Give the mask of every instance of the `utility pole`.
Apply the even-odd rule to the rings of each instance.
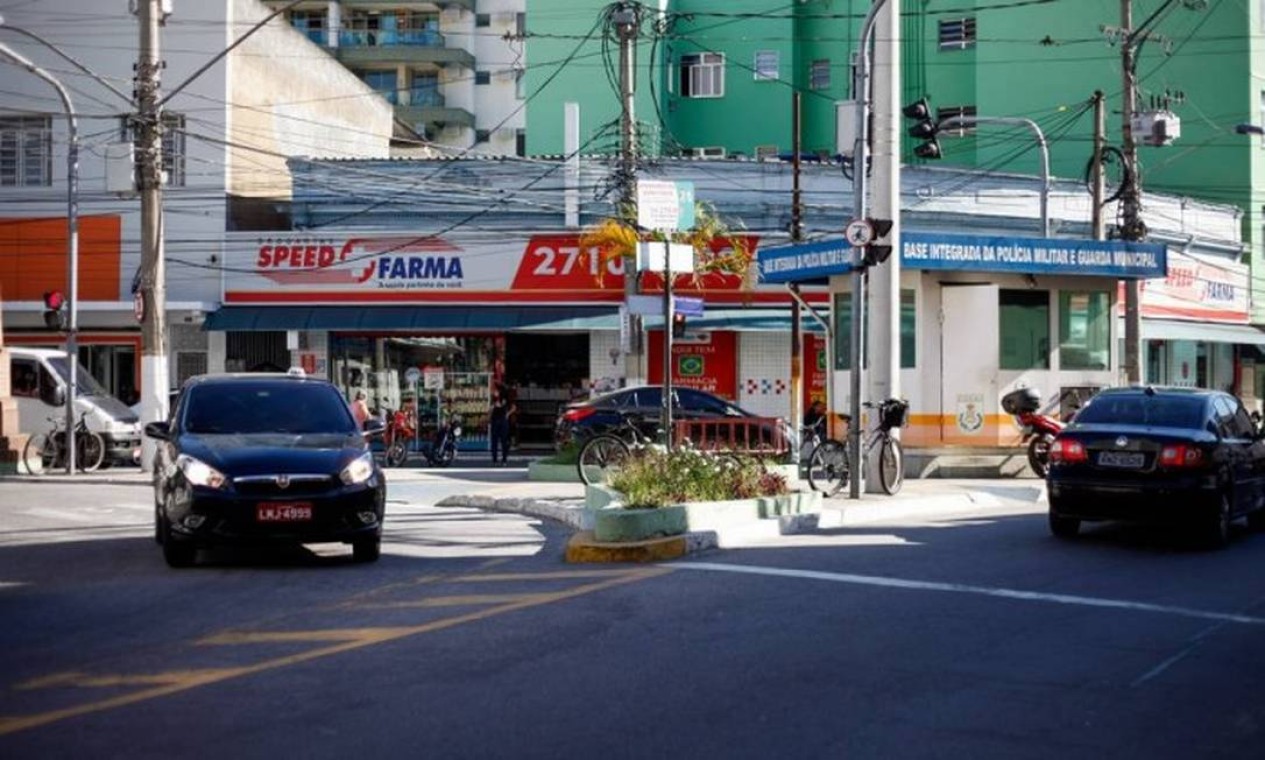
[[[1146,237],[1146,228],[1140,217],[1140,181],[1135,136],[1133,132],[1133,116],[1136,103],[1137,89],[1135,53],[1139,36],[1133,28],[1132,0],[1121,0],[1121,49],[1123,74],[1122,115],[1123,186],[1120,199],[1122,220],[1119,237],[1126,241],[1139,241]],[[1125,300],[1125,334],[1124,367],[1128,384],[1139,384],[1141,380],[1140,280],[1127,278],[1124,282]]]
[[[162,113],[160,101],[160,77],[163,63],[160,57],[159,27],[162,20],[160,0],[138,0],[140,38],[135,77],[137,113],[137,181],[141,205],[141,266],[140,287],[142,334],[142,419],[145,423],[167,419],[169,386],[166,335],[165,261],[162,198]],[[144,438],[141,466],[147,471],[152,464],[153,442]]]
[[[613,16],[620,47],[621,139],[620,180],[621,184],[620,211],[632,215],[635,224],[637,155],[638,151],[634,105],[636,70],[635,42],[639,33],[638,9],[630,3],[621,3]],[[641,319],[638,315],[628,314],[628,343],[625,355],[625,386],[637,384],[640,378]],[[624,262],[625,304],[631,302],[630,296],[637,295],[639,288],[636,251]],[[665,323],[665,331],[672,329],[670,323]],[[670,368],[665,365],[665,373]]]
[[[1103,209],[1105,193],[1105,183],[1103,165],[1103,152],[1105,145],[1105,129],[1106,125],[1104,93],[1100,90],[1096,90],[1092,99],[1094,107],[1094,138],[1092,180],[1092,236],[1094,240],[1105,240],[1105,227],[1103,215]]]

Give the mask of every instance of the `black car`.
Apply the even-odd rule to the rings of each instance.
[[[350,542],[355,561],[370,562],[378,560],[385,502],[385,480],[367,445],[366,437],[380,431],[381,423],[371,419],[362,432],[338,389],[326,381],[291,375],[251,374],[195,377],[185,384],[168,421],[147,424],[145,434],[159,441],[154,463],[155,534],[168,564],[174,567],[192,565],[199,547],[228,544]]]
[[[1048,476],[1049,526],[1054,535],[1065,538],[1076,536],[1083,521],[1115,520],[1154,523],[1175,523],[1193,526],[1207,545],[1218,548],[1228,543],[1230,522],[1245,515],[1253,528],[1265,527],[1265,442],[1246,409],[1236,397],[1219,391],[1168,388],[1136,387],[1103,390],[1078,412],[1073,423],[1057,436],[1051,447]]]
[[[648,437],[655,438],[661,419],[663,394],[661,386],[635,386],[608,393],[589,400],[568,404],[560,413],[555,425],[555,447],[560,450],[569,445],[582,446],[590,437],[605,432],[615,432],[629,419]],[[758,417],[725,400],[705,392],[690,388],[676,387],[674,391],[673,419],[681,420],[740,418],[754,418]]]

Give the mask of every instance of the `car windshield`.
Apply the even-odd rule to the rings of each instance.
[[[356,431],[356,424],[346,404],[332,386],[316,383],[294,382],[243,382],[198,385],[188,389],[183,419],[185,432],[200,434],[249,434],[272,433],[305,434],[316,433],[351,434]]]
[[[111,395],[84,366],[78,362],[76,370],[76,381],[78,396],[84,397],[97,396],[106,396]],[[65,357],[49,357],[48,362],[63,382],[69,384],[69,363]]]
[[[1077,413],[1075,419],[1077,423],[1100,424],[1116,424],[1194,429],[1203,427],[1205,399],[1201,396],[1183,395],[1103,394],[1096,398]]]

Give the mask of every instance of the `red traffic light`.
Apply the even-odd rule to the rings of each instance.
[[[60,310],[65,304],[65,297],[61,291],[56,290],[45,292],[43,298],[45,308],[54,311]]]

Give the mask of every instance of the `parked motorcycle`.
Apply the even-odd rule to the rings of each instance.
[[[435,440],[432,445],[425,453],[429,466],[447,467],[455,460],[457,452],[457,446],[462,434],[461,418],[455,414],[450,416],[447,422],[439,431]]]
[[[1014,416],[1021,430],[1023,442],[1027,444],[1027,456],[1030,467],[1038,477],[1044,478],[1048,469],[1049,453],[1050,447],[1058,433],[1064,429],[1065,423],[1054,417],[1040,412],[1041,396],[1039,389],[1029,387],[1015,390],[1002,397],[1001,404],[1004,411]]]
[[[402,466],[407,459],[409,443],[416,435],[415,421],[404,410],[398,410],[389,415],[389,419],[384,436],[386,465],[394,467]]]

